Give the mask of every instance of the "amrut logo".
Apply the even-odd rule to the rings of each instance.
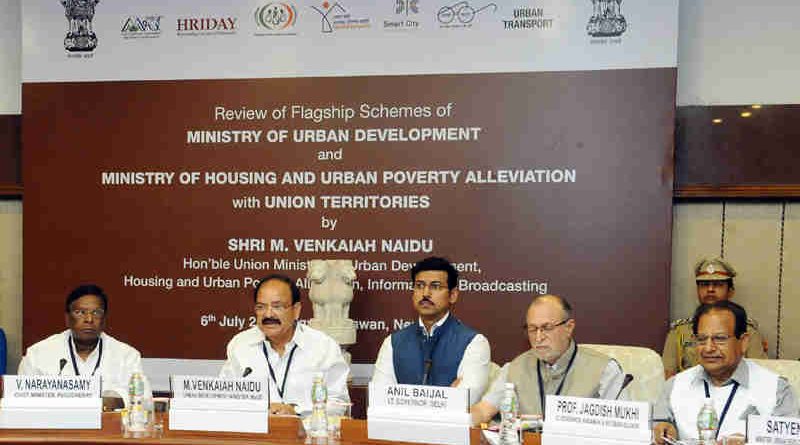
[[[274,2],[262,6],[256,9],[254,14],[255,22],[258,27],[275,33],[279,33],[288,31],[294,27],[297,17],[297,12],[294,4],[283,2]]]
[[[161,20],[163,16],[159,15],[150,15],[148,16],[135,16],[127,17],[123,23],[121,30],[121,34],[125,39],[146,38],[158,38],[161,34]]]
[[[369,18],[356,18],[350,13],[338,2],[332,4],[325,0],[319,8],[315,6],[310,6],[321,15],[321,33],[331,33],[335,30],[356,29],[363,29],[371,27]]]
[[[593,7],[593,11],[586,28],[589,35],[593,37],[617,37],[622,35],[627,29],[627,22],[621,11],[621,6],[622,0],[591,0]]]
[[[92,22],[95,14],[95,7],[99,0],[61,0],[61,4],[65,9],[65,13],[68,23],[68,31],[64,40],[64,46],[67,51],[74,52],[93,52],[97,45],[98,39],[94,31]]]

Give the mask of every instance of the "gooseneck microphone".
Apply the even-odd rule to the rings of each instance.
[[[430,372],[432,365],[432,360],[431,358],[427,358],[424,362],[424,372],[421,385],[427,385],[427,381],[429,377]]]
[[[242,378],[244,378],[248,376],[248,375],[252,373],[252,368],[250,367],[246,367],[242,375]]]
[[[631,374],[626,374],[624,378],[623,382],[614,400],[618,400],[623,390],[634,380],[634,376]]]
[[[65,358],[61,358],[59,362],[59,370],[58,375],[60,376],[62,373],[63,369],[67,363],[67,361]]]

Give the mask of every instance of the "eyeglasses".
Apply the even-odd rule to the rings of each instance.
[[[728,286],[728,281],[724,280],[700,280],[696,282],[697,286],[703,288],[707,287],[711,287],[720,288]]]
[[[95,318],[103,318],[105,314],[105,310],[101,308],[97,308],[92,310],[84,309],[72,309],[70,312],[74,318],[86,318],[87,315],[90,315]]]
[[[423,292],[426,287],[432,292],[436,292],[445,289],[446,285],[438,281],[434,281],[429,283],[422,281],[417,281],[413,283],[413,288],[415,292]]]
[[[547,323],[543,325],[539,326],[527,324],[522,327],[530,334],[535,335],[540,331],[545,335],[549,334],[558,327],[563,325],[568,322],[572,318],[568,318],[556,323]]]
[[[698,344],[703,345],[709,340],[715,345],[722,346],[726,345],[734,336],[726,334],[716,334],[711,336],[703,334],[693,336],[693,340]]]
[[[254,306],[256,312],[264,312],[270,309],[276,313],[281,313],[295,305],[293,304],[288,304],[274,303],[270,305],[259,303]]]

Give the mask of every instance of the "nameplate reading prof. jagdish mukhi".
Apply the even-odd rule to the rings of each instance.
[[[173,397],[170,404],[170,430],[189,430],[235,432],[253,432],[268,433],[269,388],[267,379],[226,379],[202,376],[171,376],[171,382]]]
[[[755,444],[777,444],[800,445],[800,418],[765,416],[750,415],[747,420],[747,442]]]
[[[469,390],[457,388],[413,385],[396,385],[380,386],[371,384],[369,388],[368,429],[368,438],[408,442],[457,445],[468,444],[470,420],[468,410]]]
[[[43,375],[33,376],[3,376],[4,395],[0,403],[0,428],[99,429],[101,425],[101,381],[99,376],[91,377]]]
[[[558,440],[545,442],[545,436],[570,437],[573,441],[577,438],[581,438],[582,443],[592,443],[591,438],[601,439],[596,443],[604,443],[609,440],[619,443],[649,443],[651,432],[649,424],[650,416],[650,408],[648,403],[604,400],[600,399],[560,396],[547,396],[545,421],[543,427],[543,443],[562,443]]]

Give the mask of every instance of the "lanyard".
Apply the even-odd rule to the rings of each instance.
[[[69,350],[74,371],[75,375],[78,376],[80,375],[78,368],[74,350],[73,349],[73,340],[71,335],[69,341],[68,339]],[[101,363],[103,351],[103,347],[102,338],[98,338],[98,356],[97,361],[93,370],[91,376],[94,376]]]
[[[543,380],[541,370],[541,360],[537,360],[537,374],[539,390],[541,413],[544,419],[545,407],[545,397],[543,384]],[[572,365],[577,354],[578,348],[575,344],[575,349],[572,354],[569,361],[565,371],[562,379],[554,395],[558,396],[561,392],[567,378]]]
[[[270,362],[265,342],[262,342],[262,350],[267,362],[270,375],[276,386],[277,391],[282,400],[283,400],[285,388],[290,367],[291,367],[293,356],[297,348],[297,344],[294,345],[290,352],[285,371],[282,382],[279,388],[278,383],[276,379],[275,374]]]
[[[738,382],[734,381],[732,390],[725,404],[721,415],[719,419],[719,423],[715,435],[715,439],[716,439],[722,426],[730,406],[737,391],[739,386]],[[708,384],[706,380],[703,380],[705,393],[706,398],[710,398],[710,393]]]

